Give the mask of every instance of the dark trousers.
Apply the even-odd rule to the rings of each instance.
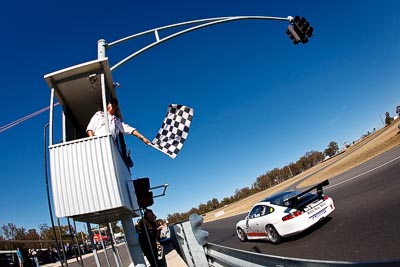
[[[155,257],[157,257],[157,245],[156,240],[151,240],[151,245],[150,245],[146,235],[145,233],[139,235],[139,242],[144,255],[145,255],[151,266],[153,267],[157,266],[155,262],[154,256]],[[153,253],[154,251],[154,255],[153,257]]]

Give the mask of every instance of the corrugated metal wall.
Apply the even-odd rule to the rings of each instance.
[[[71,142],[50,146],[50,166],[52,190],[55,213],[57,217],[68,217],[107,210],[124,207],[132,210],[126,183],[130,178],[130,174],[121,157],[111,136],[101,136],[103,137],[86,138]]]

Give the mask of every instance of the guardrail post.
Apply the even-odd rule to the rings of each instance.
[[[193,214],[189,217],[189,221],[184,222],[177,224],[173,225],[172,237],[174,241],[174,245],[177,250],[188,266],[192,267],[201,266],[208,266],[208,261],[204,249],[203,245],[207,243],[208,232],[201,229],[201,226],[203,222],[203,218],[197,214]]]
[[[193,263],[191,259],[190,253],[183,228],[182,223],[179,223],[175,224],[170,228],[172,241],[173,241],[173,245],[176,250],[178,253],[186,263],[188,266],[193,267]]]

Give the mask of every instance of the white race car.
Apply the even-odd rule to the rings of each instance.
[[[335,209],[333,199],[323,194],[323,186],[329,185],[329,180],[325,181],[312,187],[305,191],[289,191],[281,192],[264,199],[253,206],[251,210],[244,220],[239,221],[236,225],[236,230],[238,238],[243,242],[249,240],[262,239],[267,240],[274,244],[279,244],[282,238],[299,233],[309,228],[313,225],[330,215]],[[316,189],[316,194],[310,192]]]

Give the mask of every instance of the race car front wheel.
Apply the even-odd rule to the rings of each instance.
[[[266,231],[267,236],[270,242],[274,244],[279,244],[281,242],[282,238],[274,227],[273,225],[267,225],[265,229]]]
[[[237,230],[237,235],[240,241],[243,242],[247,241],[247,237],[243,230],[239,227],[235,230]]]

